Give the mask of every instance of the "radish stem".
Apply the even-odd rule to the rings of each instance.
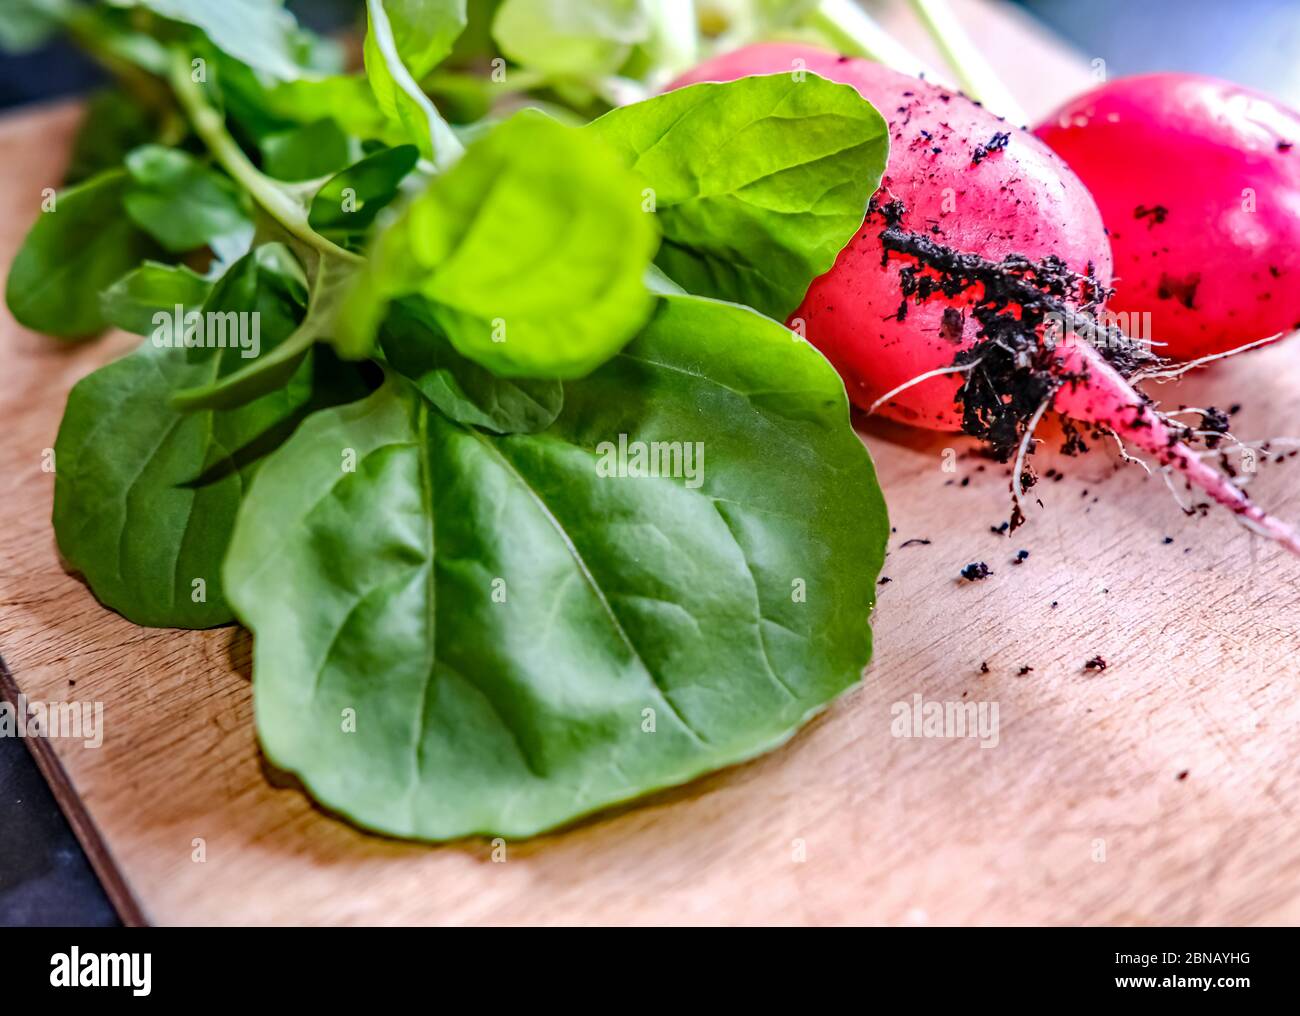
[[[969,36],[945,0],[910,0],[913,10],[924,25],[956,76],[966,94],[987,106],[992,111],[1017,124],[1024,124],[1028,121],[1025,112],[1001,81]]]
[[[930,67],[909,51],[853,0],[823,0],[809,17],[808,23],[824,32],[840,50],[851,55],[861,56],[908,75],[936,80],[941,77]]]

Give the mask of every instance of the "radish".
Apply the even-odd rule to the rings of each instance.
[[[1150,336],[1163,356],[1189,360],[1228,351],[1300,327],[1300,150],[1300,115],[1259,93],[1218,80],[1186,74],[1164,73],[1114,80],[1076,98],[1036,128],[1035,133],[1062,156],[1090,189],[1109,231],[1116,268],[1111,310],[1150,315]]]
[[[1023,521],[1022,490],[1035,480],[1025,458],[1032,450],[1034,428],[1050,408],[1062,415],[1070,452],[1086,449],[1085,438],[1111,434],[1151,455],[1251,526],[1300,554],[1300,535],[1253,504],[1229,478],[1205,463],[1187,443],[1194,431],[1163,416],[1124,379],[1159,364],[1150,353],[1098,319],[1111,279],[1111,253],[1100,214],[1086,188],[1058,156],[1031,134],[1008,124],[965,97],[869,62],[797,44],[767,44],[748,47],[705,63],[669,86],[728,80],[752,74],[807,71],[854,86],[890,120],[891,150],[887,171],[860,230],[827,273],[815,281],[787,324],[805,334],[839,370],[856,405],[903,422],[939,430],[961,430],[983,439],[1002,462],[1014,459],[1012,529]]]

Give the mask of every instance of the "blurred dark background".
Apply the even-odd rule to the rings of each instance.
[[[1300,107],[1300,2],[1296,0],[1019,0],[1017,5],[1028,10],[1090,59],[1100,57],[1106,61],[1108,78],[1153,71],[1175,70],[1206,74],[1251,86]]]
[[[1191,71],[1232,79],[1300,106],[1300,0],[1018,0],[1020,5],[1071,43],[1088,59],[1105,59],[1108,77],[1157,70]],[[118,920],[21,739],[0,738],[0,925],[105,925]],[[36,52],[17,57],[0,56],[0,109],[85,91],[100,80],[96,68],[66,43],[54,43]],[[360,0],[291,0],[289,5],[302,22],[321,32],[356,23]]]

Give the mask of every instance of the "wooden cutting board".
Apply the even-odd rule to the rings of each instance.
[[[878,651],[863,684],[776,753],[558,833],[496,850],[484,839],[431,848],[365,835],[326,815],[262,763],[252,727],[248,635],[234,628],[202,632],[139,629],[99,606],[84,585],[61,570],[49,521],[53,476],[41,470],[71,384],[138,341],[120,334],[72,348],[24,331],[0,311],[0,490],[0,645],[10,697],[104,703],[106,735],[99,749],[68,740],[29,741],[124,916],[134,923],[1195,923],[1300,921],[1300,639],[1297,635],[1300,565],[1223,517],[1185,518],[1162,483],[1104,450],[1059,463],[1067,478],[1039,488],[1045,505],[1011,541],[990,531],[1008,512],[1004,469],[971,456],[969,442],[881,424],[864,425],[897,528],[874,621]],[[1245,403],[1234,428],[1244,436],[1300,434],[1300,364],[1296,339],[1156,391],[1169,404]],[[5,271],[47,187],[59,180],[77,111],[65,105],[0,121],[0,261]],[[898,705],[919,695],[926,701],[997,703],[997,746],[969,738],[900,738],[891,731]],[[1262,468],[1251,489],[1282,516],[1300,520],[1300,459]],[[984,583],[958,583],[959,568],[982,559],[995,571]],[[1103,673],[1083,667],[1096,654],[1110,663]]]

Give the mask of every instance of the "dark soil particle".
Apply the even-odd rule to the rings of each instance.
[[[900,545],[900,549],[904,547],[913,546],[921,546],[930,545],[932,541],[924,538],[913,538],[904,542]]]
[[[1034,671],[1033,667],[1028,665],[1024,665],[1020,667],[1017,676],[1024,676]]]
[[[1157,289],[1157,297],[1164,300],[1175,300],[1188,309],[1195,309],[1195,301],[1198,287],[1201,281],[1201,276],[1199,272],[1193,272],[1181,277],[1173,276],[1167,273],[1162,273]]]
[[[1207,433],[1203,435],[1207,447],[1212,449],[1217,447],[1228,430],[1230,421],[1227,414],[1212,406],[1205,409],[1199,429]]]
[[[1163,544],[1168,545],[1172,544],[1174,542],[1174,538],[1170,536],[1165,536],[1163,539]]]
[[[965,317],[958,309],[950,307],[944,309],[940,333],[941,337],[948,341],[955,343],[960,343],[964,332],[965,322]]]
[[[993,153],[1005,150],[1010,140],[1010,134],[1006,132],[996,132],[989,141],[976,146],[972,154],[972,165],[978,165],[986,158]]]
[[[992,572],[986,563],[982,562],[973,562],[962,568],[960,574],[962,578],[971,582],[985,580]]]
[[[1148,220],[1148,228],[1152,228],[1156,225],[1164,223],[1168,216],[1168,210],[1165,206],[1159,205],[1148,207],[1144,205],[1138,205],[1134,212],[1134,217],[1140,220],[1144,218]]]
[[[991,671],[986,660],[980,664],[980,674],[987,674]]]
[[[1108,663],[1102,656],[1097,655],[1085,662],[1084,667],[1086,670],[1099,672],[1107,669]]]
[[[1030,555],[1030,551],[1022,549],[1017,552],[1015,559],[1014,557],[1012,564],[1018,565],[1023,563]]]
[[[1176,778],[1178,781],[1182,781],[1186,780],[1189,775],[1189,770],[1182,770],[1177,774]]]
[[[889,583],[893,580],[886,576],[882,576],[878,581],[878,585],[884,585]]]

